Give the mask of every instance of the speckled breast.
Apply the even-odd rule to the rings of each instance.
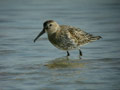
[[[48,34],[48,38],[51,43],[57,48],[63,50],[72,50],[77,48],[78,47],[74,42],[72,39],[69,39],[61,36],[57,37],[53,34],[54,35],[50,35],[50,37]]]

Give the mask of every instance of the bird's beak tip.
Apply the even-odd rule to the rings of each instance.
[[[38,38],[43,34],[45,33],[45,30],[43,29],[34,40],[33,42],[35,43]]]
[[[35,43],[37,39],[34,39],[33,42]]]

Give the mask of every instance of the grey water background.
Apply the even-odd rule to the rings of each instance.
[[[120,1],[118,0],[0,0],[0,90],[120,90]],[[64,56],[66,56],[66,52],[56,49],[48,40],[46,34],[41,37],[36,43],[32,43],[34,39],[42,29],[42,25],[44,21],[48,20],[52,19],[56,21],[60,24],[72,25],[80,28],[94,35],[99,35],[103,37],[103,39],[86,45],[81,48],[83,55],[82,59],[79,59],[78,50],[70,51],[71,56],[68,58]]]

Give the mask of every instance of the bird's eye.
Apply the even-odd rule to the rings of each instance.
[[[52,26],[52,24],[48,25],[51,26]]]

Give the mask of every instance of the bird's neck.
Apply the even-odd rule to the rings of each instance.
[[[47,36],[57,35],[58,32],[59,34],[60,30],[60,26],[59,28],[55,28],[55,29],[48,30],[47,34],[49,35]]]

